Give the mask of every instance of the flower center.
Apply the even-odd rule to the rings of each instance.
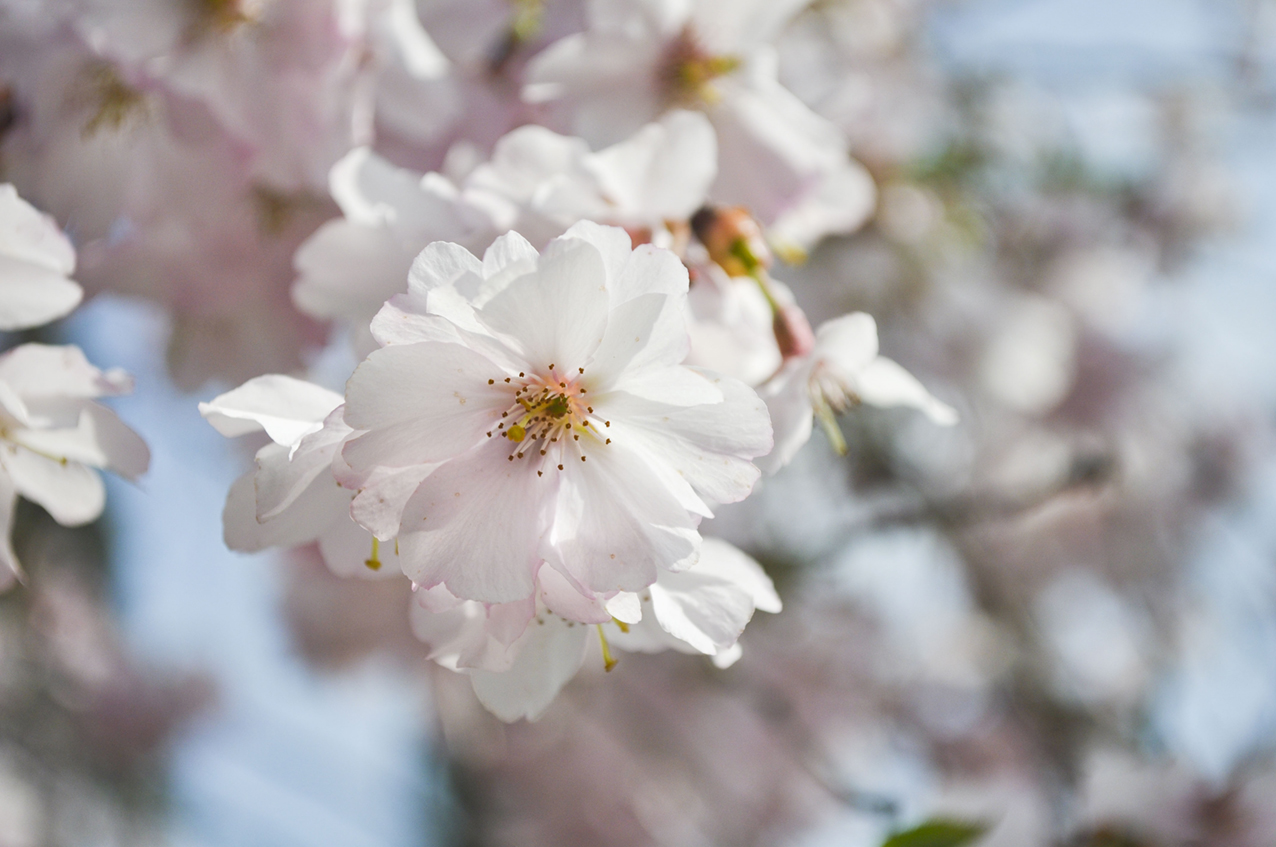
[[[504,437],[513,447],[508,460],[530,458],[563,471],[567,461],[587,461],[586,446],[608,446],[612,440],[604,434],[611,423],[597,415],[589,402],[584,367],[574,375],[560,374],[551,363],[546,373],[527,375],[521,371],[517,377],[502,377],[500,381],[513,388],[513,401],[493,430],[487,432],[488,437]],[[488,384],[496,384],[498,380],[490,379]],[[538,475],[543,475],[543,468],[538,470]]]
[[[737,57],[715,55],[707,51],[688,27],[682,31],[670,44],[666,50],[662,73],[664,85],[672,105],[691,108],[713,105],[719,98],[719,94],[712,84],[715,79],[735,71],[741,63]]]

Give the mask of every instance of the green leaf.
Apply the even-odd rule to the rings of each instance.
[[[884,843],[882,847],[961,847],[972,843],[986,832],[987,826],[983,824],[964,821],[941,819],[931,819],[914,828],[894,834]]]

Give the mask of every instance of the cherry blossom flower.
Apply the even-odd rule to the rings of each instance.
[[[561,606],[574,591],[552,568],[540,572],[553,586],[541,584],[536,599],[493,605],[457,599],[442,586],[418,591],[412,610],[413,632],[431,647],[430,657],[444,666],[467,674],[481,703],[504,721],[536,720],[583,665],[594,642],[601,646],[601,659],[609,671],[618,661],[611,651],[612,646],[630,652],[659,652],[667,649],[710,656],[718,667],[730,666],[742,654],[738,639],[755,611],[780,612],[782,604],[769,578],[755,561],[723,540],[705,537],[700,558],[692,569],[676,573],[665,571],[641,594],[617,594],[603,606],[601,616],[580,615],[585,598],[576,595],[574,611]]]
[[[426,589],[443,583],[456,597],[497,604],[532,597],[538,572],[547,563],[584,596],[645,589],[661,569],[678,570],[695,563],[701,542],[696,526],[713,504],[745,498],[759,474],[751,459],[768,451],[771,439],[765,406],[752,390],[733,379],[681,366],[687,351],[686,270],[673,254],[650,246],[633,249],[625,231],[583,222],[550,243],[542,255],[515,232],[498,239],[480,261],[457,245],[438,243],[426,249],[413,266],[408,292],[391,300],[373,322],[373,333],[384,346],[361,364],[347,385],[345,422],[361,432],[347,442],[342,454],[354,473],[371,478],[380,470],[430,469],[402,509],[395,504],[358,519],[385,541],[389,527],[397,527],[403,570]],[[369,499],[379,500],[372,482]]]
[[[68,278],[75,266],[74,250],[55,222],[21,199],[13,185],[3,184],[0,188],[0,330],[8,331],[37,326],[63,316],[79,305],[83,293],[79,285]]]
[[[34,344],[24,344],[0,356],[0,564],[6,569],[0,581],[8,583],[10,576],[22,573],[9,539],[18,494],[41,505],[57,522],[65,526],[83,525],[97,518],[105,505],[105,488],[94,468],[109,469],[131,479],[146,471],[150,453],[141,438],[94,398],[125,393],[132,389],[132,380],[118,368],[103,372],[91,365],[77,347]]]
[[[551,104],[568,115],[573,130],[594,145],[615,142],[673,108],[701,109],[712,122],[718,139],[719,169],[711,194],[720,203],[744,206],[769,227],[771,238],[794,253],[803,251],[827,234],[853,231],[873,212],[876,188],[865,170],[848,156],[846,137],[830,122],[812,111],[778,82],[776,59],[770,41],[807,0],[720,2],[714,0],[631,2],[595,0],[589,4],[589,29],[556,42],[530,63],[524,96],[529,102]]]
[[[775,431],[775,450],[759,462],[766,472],[773,473],[788,463],[811,436],[813,420],[818,420],[838,452],[844,453],[847,447],[833,416],[860,402],[879,407],[905,406],[921,410],[939,425],[955,425],[958,416],[953,409],[935,398],[910,374],[894,361],[878,355],[876,324],[871,316],[858,312],[823,323],[817,330],[814,347],[808,354],[791,358],[776,376],[759,389],[770,410]]]

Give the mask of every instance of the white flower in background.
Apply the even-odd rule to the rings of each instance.
[[[75,251],[53,219],[41,213],[20,198],[12,185],[4,184],[0,186],[0,330],[9,331],[37,326],[66,315],[78,305],[84,295],[80,286],[68,278],[75,268]]]
[[[572,129],[591,144],[608,144],[624,138],[674,108],[702,109],[716,129],[719,164],[711,195],[716,202],[745,207],[768,227],[770,239],[793,252],[803,251],[827,234],[853,231],[870,216],[875,204],[875,187],[867,172],[849,157],[846,137],[830,122],[812,111],[777,81],[776,57],[769,43],[807,0],[696,0],[594,1],[589,4],[589,30],[558,40],[530,63],[524,96],[529,102],[551,104],[569,114]]]
[[[265,375],[200,405],[200,412],[223,436],[234,437],[262,431],[272,440],[256,454],[256,467],[239,478],[231,487],[223,515],[224,537],[228,548],[250,553],[271,547],[289,547],[316,542],[326,564],[337,575],[373,577],[399,574],[394,544],[383,546],[349,516],[355,492],[341,488],[334,476],[334,462],[342,466],[339,449],[351,430],[341,419],[341,395],[308,382],[281,375]]]
[[[57,522],[65,526],[83,525],[99,517],[105,502],[104,484],[94,468],[109,469],[131,479],[146,471],[150,453],[141,438],[93,398],[126,393],[132,389],[132,380],[118,368],[104,372],[92,366],[77,347],[24,344],[0,356],[0,562],[5,568],[0,584],[21,571],[9,539],[18,494],[41,505]]]
[[[460,246],[440,243],[429,246],[414,264],[408,293],[392,299],[373,322],[373,333],[385,347],[368,357],[348,383],[344,421],[362,432],[348,440],[342,454],[354,473],[371,480],[377,473],[420,468],[428,474],[402,509],[387,503],[384,518],[358,518],[379,535],[396,526],[403,570],[426,589],[443,583],[456,597],[498,604],[532,597],[542,564],[558,571],[583,596],[644,589],[660,571],[686,568],[699,556],[697,524],[713,504],[745,498],[759,474],[750,460],[770,449],[771,433],[764,404],[750,388],[734,380],[681,366],[688,349],[686,318],[687,273],[677,256],[649,245],[633,250],[627,232],[585,222],[538,252],[515,232],[498,239],[480,261]],[[375,479],[361,493],[378,503]]]
[[[475,167],[459,187],[440,173],[417,174],[394,166],[365,147],[352,150],[331,170],[330,191],[345,216],[326,223],[299,248],[294,261],[299,275],[291,293],[299,310],[316,318],[347,320],[355,327],[363,354],[374,348],[365,328],[385,300],[402,291],[413,259],[428,243],[449,240],[479,253],[501,232],[514,229],[535,245],[542,245],[581,219],[625,226],[637,237],[667,246],[673,241],[667,224],[686,221],[703,202],[715,173],[716,152],[712,129],[700,114],[675,111],[659,123],[643,127],[634,137],[595,154],[579,139],[562,136],[538,126],[522,127],[499,140],[490,160]]]
[[[719,667],[726,667],[740,657],[739,637],[755,611],[780,612],[781,602],[770,579],[755,561],[723,540],[705,537],[699,563],[683,572],[661,571],[656,581],[640,594],[618,594],[600,608],[601,616],[579,615],[577,620],[560,604],[557,613],[549,603],[561,602],[573,591],[554,570],[542,570],[544,580],[559,583],[549,590],[542,584],[536,598],[514,603],[489,605],[457,599],[441,586],[417,592],[412,612],[413,632],[431,647],[430,657],[444,666],[469,674],[479,700],[502,720],[536,719],[545,711],[559,691],[580,670],[595,639],[602,646],[602,658],[608,669],[616,662],[610,647],[633,652],[657,652],[669,649],[710,656]],[[576,604],[587,604],[578,594]]]
[[[956,424],[957,414],[953,409],[935,398],[910,374],[894,361],[878,355],[876,324],[871,316],[857,312],[823,323],[817,331],[814,348],[809,354],[791,358],[776,376],[759,389],[769,408],[775,432],[775,450],[757,463],[768,473],[773,473],[790,462],[796,452],[810,439],[814,419],[818,420],[838,452],[845,453],[846,447],[834,416],[859,402],[880,407],[906,406],[921,410],[939,425]]]
[[[497,231],[491,218],[481,209],[463,199],[458,188],[437,172],[421,175],[394,166],[364,146],[351,151],[332,168],[329,180],[330,192],[345,217],[325,222],[297,251],[293,261],[299,276],[292,288],[292,300],[301,312],[322,319],[339,319],[351,322],[361,354],[369,352],[377,346],[367,335],[367,325],[386,300],[405,289],[408,272],[416,255],[428,244],[437,240],[453,241],[478,250],[490,243]]]

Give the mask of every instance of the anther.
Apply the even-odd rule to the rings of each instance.
[[[511,382],[511,378],[507,377],[504,380],[505,383],[509,383]]]
[[[584,373],[584,369],[585,368],[581,367],[579,368],[578,369],[580,374],[582,374]]]
[[[508,455],[508,460],[512,462],[514,459],[514,455],[510,455],[509,457]]]
[[[523,377],[525,376],[524,372],[519,372],[519,377]]]
[[[610,421],[605,421],[605,426],[610,427]]]
[[[584,462],[586,461],[586,457],[582,455],[581,457],[581,461]]]
[[[488,382],[489,386],[490,385],[494,384],[494,379],[489,379]]]
[[[565,468],[564,467],[561,463],[557,466],[560,471],[561,471]]]
[[[538,470],[538,477],[543,476],[543,472]]]
[[[609,439],[606,439],[605,444],[609,444],[611,443],[611,439],[607,438]]]
[[[552,362],[549,366],[549,370],[553,370],[555,366]]]

